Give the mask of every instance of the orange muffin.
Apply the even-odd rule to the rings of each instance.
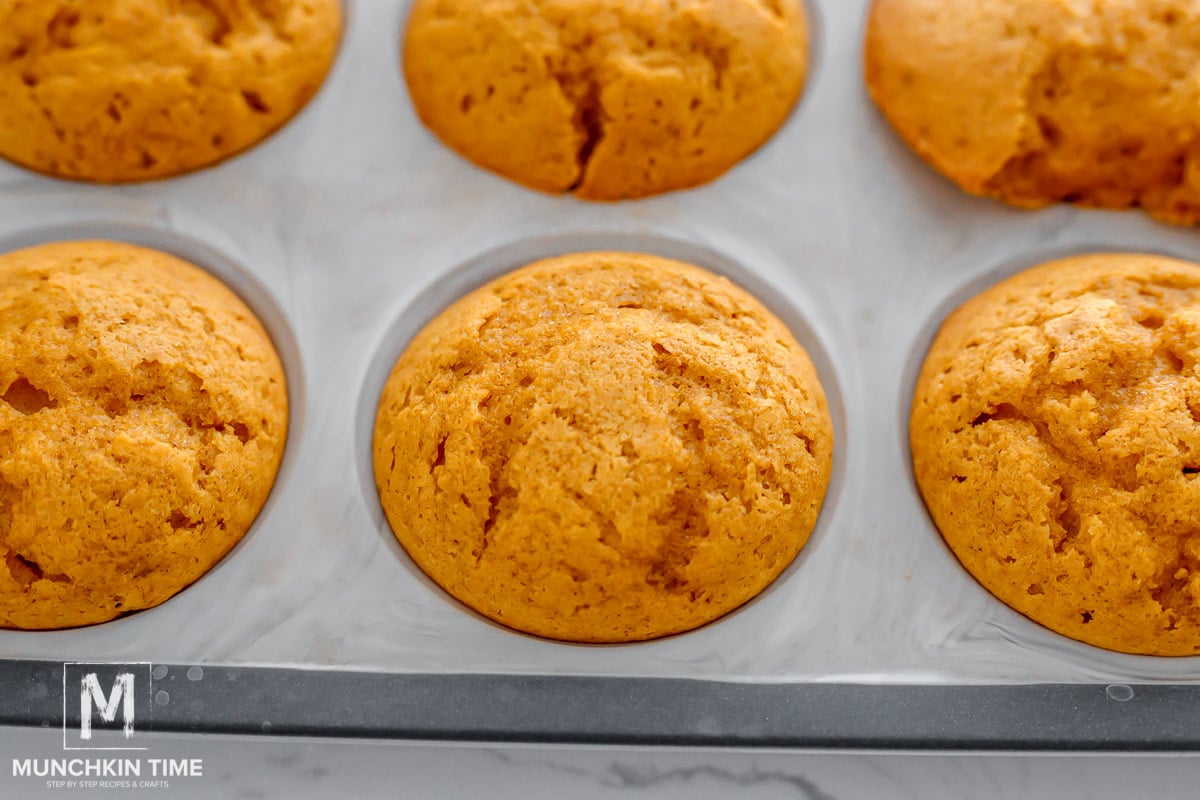
[[[65,178],[111,183],[166,177],[208,166],[254,145],[288,121],[317,91],[331,65],[340,36],[342,10],[338,0],[21,0],[0,3],[0,156],[37,171]]]
[[[809,358],[782,323],[742,289],[697,267],[650,256],[624,253],[584,253],[542,261],[502,277],[458,301],[421,332],[402,355],[385,386],[378,410],[373,445],[375,474],[384,510],[399,541],[421,568],[456,599],[501,624],[539,636],[581,642],[621,642],[647,639],[690,630],[724,615],[759,594],[794,559],[813,529],[830,478],[833,437],[824,394]]]
[[[1064,635],[1112,650],[1155,655],[1200,654],[1200,331],[1200,265],[1149,255],[1093,255],[1057,261],[1017,275],[981,293],[949,316],[935,340],[916,386],[910,431],[915,476],[933,519],[958,559],[987,589],[1017,611]]]
[[[807,72],[808,30],[800,0],[536,0],[415,0],[405,35],[403,67],[415,109],[424,123],[450,147],[477,164],[527,186],[547,192],[570,192],[592,201],[634,198],[693,186],[713,180],[762,145],[782,125],[801,93]]]
[[[1164,220],[1188,225],[1200,221],[1200,40],[1200,0],[874,0],[866,35],[866,80],[872,96],[901,137],[927,161],[968,192],[1031,208],[1061,201],[1112,209],[1139,207]]]
[[[269,495],[283,452],[289,422],[283,371],[267,333],[239,298],[207,273],[164,253],[126,244],[96,241],[52,244],[0,255],[0,626],[39,629],[86,625],[161,603],[203,575],[243,537]]]

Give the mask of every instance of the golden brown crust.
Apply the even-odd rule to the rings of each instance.
[[[924,364],[915,393],[910,432],[915,475],[935,523],[963,565],[998,598],[1039,623],[1075,639],[1118,651],[1160,655],[1193,655],[1200,652],[1200,322],[1200,265],[1149,255],[1093,255],[1050,263],[1010,278],[971,299],[945,321]]]
[[[94,0],[21,0],[0,4],[0,155],[29,168],[60,177],[108,183],[138,181],[175,175],[216,163],[257,143],[286,122],[303,107],[320,86],[332,62],[340,36],[341,8],[338,0]]]
[[[1200,222],[1200,64],[1200,0],[875,0],[866,33],[865,68],[867,84],[876,102],[902,138],[937,169],[970,193],[994,197],[1018,206],[1037,207],[1061,201],[1106,208],[1140,207],[1167,221],[1184,224]]]
[[[594,642],[636,641],[693,629],[735,609],[759,593],[793,560],[814,527],[831,472],[832,430],[823,392],[808,357],[784,326],[754,299],[727,281],[690,265],[643,255],[593,252],[542,261],[505,276],[458,301],[421,332],[398,361],[381,397],[374,438],[374,465],[383,506],[399,540],[422,569],[464,604],[507,626],[550,638]]]
[[[72,242],[45,245],[0,256],[0,626],[34,629],[85,625],[159,604],[200,577],[241,539],[268,497],[280,462],[289,425],[283,370],[267,334],[240,299],[208,274],[169,255],[131,245],[106,242]]]
[[[763,144],[784,121],[801,93],[807,69],[808,31],[800,0],[415,0],[405,35],[403,65],[414,106],[424,123],[448,145],[477,164],[527,186],[549,192],[572,192],[593,201],[632,198],[698,185],[714,179]]]

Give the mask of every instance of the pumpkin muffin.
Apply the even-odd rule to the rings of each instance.
[[[499,278],[455,303],[420,332],[400,358],[382,393],[372,449],[381,501],[397,538],[420,567],[456,599],[502,625],[544,637],[581,642],[632,642],[686,631],[716,619],[758,595],[794,559],[813,529],[831,475],[832,431],[823,391],[807,355],[780,321],[737,286],[694,266],[645,255],[589,252],[542,261]]]
[[[162,603],[205,573],[241,539],[266,501],[280,463],[289,424],[284,374],[269,337],[244,303],[213,277],[170,255],[132,245],[95,241],[49,244],[0,256],[0,558],[0,626],[30,629],[58,628],[96,623]]]
[[[1200,265],[1152,255],[1077,256],[1026,271],[981,293],[952,314],[937,335],[918,379],[911,419],[911,448],[916,479],[935,523],[959,560],[988,590],[1017,611],[1064,635],[1112,650],[1155,655],[1200,654],[1200,347]]]
[[[1185,225],[1200,222],[1200,54],[1200,0],[874,0],[866,35],[866,80],[872,96],[901,137],[927,161],[968,192],[1031,208],[1061,201],[1112,209],[1139,207],[1164,220]]]
[[[527,186],[551,193],[572,192],[591,201],[635,198],[694,186],[713,180],[762,145],[783,124],[802,91],[808,67],[808,28],[800,0],[535,0],[415,0],[405,35],[403,67],[415,109],[426,125],[449,146],[478,165]]]
[[[0,4],[0,155],[25,167],[59,177],[107,183],[130,182],[170,176],[208,166],[250,147],[290,120],[317,91],[331,65],[340,36],[342,7],[336,0],[21,0]]]

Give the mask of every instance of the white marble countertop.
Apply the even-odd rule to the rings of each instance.
[[[917,800],[1000,798],[1181,798],[1195,796],[1200,777],[1200,758],[1171,756],[1043,756],[838,754],[593,748],[490,747],[256,737],[154,736],[147,757],[204,760],[201,777],[171,778],[166,789],[47,788],[43,778],[13,777],[13,759],[64,757],[59,731],[0,727],[0,798],[99,797],[274,799],[347,797],[362,798],[592,798],[635,797],[659,800],[731,797],[758,799],[847,800],[851,798],[913,798]]]

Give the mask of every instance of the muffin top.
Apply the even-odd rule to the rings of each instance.
[[[162,602],[200,577],[240,540],[268,497],[280,462],[289,423],[283,370],[266,332],[241,300],[213,277],[171,255],[131,245],[97,241],[49,244],[0,256],[0,556],[0,627],[58,628],[99,622]]]
[[[781,322],[738,287],[694,266],[645,255],[589,252],[541,261],[500,278],[458,301],[425,328],[401,356],[383,391],[374,436],[375,473],[384,509],[401,544],[428,575],[464,604],[508,627],[550,638],[586,642],[618,642],[653,638],[696,628],[740,606],[770,584],[798,553],[814,527],[830,476],[833,438],[825,397],[809,358]]]
[[[1200,0],[874,0],[866,37],[866,80],[876,102],[901,136],[924,158],[967,191],[1031,208],[1062,201],[1109,208],[1140,207],[1167,221],[1188,224],[1200,223],[1200,90]]]
[[[549,192],[570,192],[595,201],[633,198],[694,186],[714,179],[764,143],[785,120],[803,88],[808,60],[808,27],[799,0],[442,0],[415,0],[405,36],[403,67],[418,116],[448,145],[477,164],[527,186]]]
[[[1157,655],[1200,654],[1200,319],[1200,266],[1153,255],[1086,255],[1054,262],[1017,275],[977,295],[949,317],[936,338],[916,385],[910,432],[915,476],[934,520],[959,560],[986,588],[1014,609],[1066,636],[1114,650]]]
[[[22,0],[0,4],[0,155],[28,168],[60,177],[108,183],[158,179],[210,165],[254,145],[291,118],[318,89],[331,65],[340,36],[341,8],[338,0],[204,0]]]

